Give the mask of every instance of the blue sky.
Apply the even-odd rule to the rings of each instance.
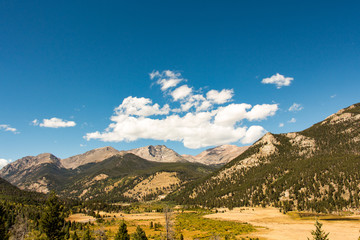
[[[55,3],[48,1],[0,1],[0,159],[14,160],[27,155],[36,155],[43,152],[51,152],[62,159],[95,148],[110,145],[120,150],[134,148],[152,144],[164,144],[182,154],[196,154],[213,145],[228,143],[239,145],[247,145],[266,131],[277,133],[302,130],[321,120],[340,109],[360,101],[360,27],[359,2],[353,1],[228,1],[109,1],[105,3],[92,1],[64,1]],[[173,86],[162,90],[164,82],[179,81]],[[293,111],[288,110],[295,103]]]

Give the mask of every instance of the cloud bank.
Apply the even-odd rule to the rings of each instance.
[[[40,121],[36,119],[32,121],[32,124],[35,126],[37,126],[49,128],[57,128],[72,127],[76,126],[76,123],[73,121],[69,121],[54,117],[53,118],[47,119],[43,119],[43,121],[42,122],[38,122]]]
[[[272,76],[269,78],[264,78],[262,81],[263,84],[274,84],[278,87],[276,88],[279,89],[284,86],[290,86],[291,82],[295,79],[291,77],[285,77],[285,76],[278,73],[277,74]]]
[[[114,109],[114,115],[109,119],[113,122],[102,132],[99,131],[88,133],[83,137],[88,140],[95,139],[107,142],[134,141],[140,139],[148,139],[168,141],[179,141],[183,143],[185,147],[194,149],[198,148],[225,144],[239,142],[246,144],[252,143],[267,132],[262,126],[254,125],[249,127],[245,125],[245,121],[250,122],[264,120],[269,117],[275,115],[278,109],[278,104],[259,104],[254,106],[244,103],[233,103],[232,100],[234,93],[232,89],[215,90],[211,90],[205,93],[197,91],[187,85],[178,86],[181,82],[185,81],[180,74],[168,70],[161,72],[157,71],[150,74],[150,79],[154,80],[160,87],[164,94],[170,96],[171,101],[170,105],[166,104],[162,107],[148,98],[139,98],[131,96],[125,98],[121,104]]]

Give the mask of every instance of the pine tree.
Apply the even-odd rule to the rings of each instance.
[[[128,233],[127,226],[124,221],[123,221],[119,227],[119,229],[116,235],[114,240],[130,240],[130,237]]]
[[[325,233],[322,229],[322,224],[316,220],[315,225],[316,229],[314,232],[314,229],[311,233],[313,236],[313,240],[329,240],[328,236],[329,234],[330,233]],[[309,237],[308,240],[310,240]]]
[[[44,232],[49,240],[55,240],[64,239],[65,234],[63,230],[64,223],[64,219],[63,212],[64,209],[55,193],[55,192],[52,191],[49,196],[45,204],[45,207],[42,215],[40,221],[40,227],[42,231],[43,232]]]
[[[91,235],[90,229],[88,227],[87,230],[86,230],[84,235],[82,239],[85,240],[92,240],[93,239]]]
[[[1,204],[0,206],[0,239],[7,239],[7,233],[5,225],[6,227],[6,212],[3,206]]]
[[[72,236],[72,240],[80,240],[75,230],[74,233]]]
[[[137,226],[136,231],[133,235],[133,238],[131,239],[138,240],[146,240],[148,239],[145,232],[144,231],[140,226]]]

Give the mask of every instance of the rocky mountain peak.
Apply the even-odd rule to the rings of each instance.
[[[43,153],[36,156],[27,156],[20,159],[11,163],[4,167],[0,170],[0,176],[4,176],[10,174],[11,174],[16,171],[18,172],[26,170],[40,165],[43,164],[49,163],[50,164],[54,164],[58,167],[62,166],[59,158],[58,158],[52,154],[48,153]]]
[[[120,153],[119,151],[110,146],[106,146],[88,151],[82,154],[77,155],[64,159],[61,160],[62,165],[66,168],[71,168],[73,169],[85,164],[92,163],[100,162],[104,160]]]
[[[128,153],[132,153],[140,157],[150,161],[161,162],[185,162],[184,158],[173,150],[168,148],[164,145],[158,145],[154,146],[150,145],[149,146],[137,148],[125,152]]]

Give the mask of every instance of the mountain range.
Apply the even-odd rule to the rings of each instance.
[[[85,153],[64,159],[60,159],[49,153],[44,153],[34,157],[30,156],[19,159],[0,170],[0,176],[20,188],[47,193],[50,189],[65,197],[112,202],[123,201],[141,201],[163,199],[174,201],[180,204],[200,205],[209,207],[262,206],[272,206],[279,207],[286,211],[293,209],[302,210],[311,210],[320,212],[345,210],[360,207],[360,102],[337,112],[304,131],[278,134],[267,133],[250,147],[240,147],[225,145],[206,150],[197,156],[181,155],[163,145],[144,147],[127,151],[119,151],[111,147],[98,148]]]
[[[114,199],[128,199],[136,195],[135,200],[141,200],[145,198],[163,196],[191,180],[199,178],[212,171],[214,167],[209,165],[225,164],[247,148],[227,145],[207,150],[198,156],[181,155],[163,145],[157,146],[148,146],[126,151],[119,151],[111,147],[104,147],[91,150],[82,154],[63,159],[58,158],[50,153],[43,153],[36,156],[27,156],[7,165],[0,170],[0,176],[21,189],[47,193],[51,190],[55,190],[65,196],[70,197],[91,198],[102,197],[102,195],[111,195],[111,191],[117,191],[120,185],[123,196],[114,196]],[[136,182],[146,182],[150,189],[137,188]],[[99,188],[104,188],[99,193]],[[130,190],[132,186],[136,190]]]

